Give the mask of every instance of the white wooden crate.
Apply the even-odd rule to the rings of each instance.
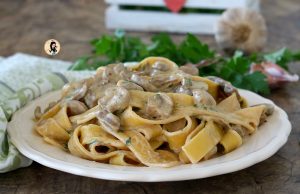
[[[192,32],[190,33],[213,34],[214,32],[214,27],[221,14],[193,13],[176,13],[159,11],[129,10],[121,9],[120,5],[140,6],[165,7],[164,0],[105,0],[109,5],[106,11],[106,27],[109,29],[121,29],[139,31],[152,31],[157,32],[161,31],[181,33]],[[188,0],[184,6],[186,8],[213,9],[220,9],[224,10],[235,7],[243,7],[259,11],[259,0]]]

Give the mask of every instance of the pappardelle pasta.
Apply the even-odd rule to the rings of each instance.
[[[36,124],[34,129],[42,136],[45,141],[81,158],[115,165],[134,166],[170,167],[190,163],[194,164],[229,152],[241,146],[245,137],[255,132],[259,126],[265,122],[267,117],[273,113],[273,106],[268,104],[261,104],[253,106],[248,106],[247,102],[229,82],[216,77],[202,77],[194,75],[186,68],[180,68],[173,62],[163,57],[149,57],[136,64],[112,64],[98,69],[93,77],[65,85],[62,90],[62,98],[56,102],[52,102],[42,113],[40,106],[36,108],[35,113]]]

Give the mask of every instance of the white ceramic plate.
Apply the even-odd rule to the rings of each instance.
[[[247,139],[245,141],[241,147],[228,154],[206,161],[195,164],[183,165],[170,168],[138,167],[128,167],[103,164],[79,158],[46,143],[33,129],[34,123],[32,119],[34,110],[36,106],[46,107],[49,102],[56,100],[60,97],[60,92],[56,91],[45,95],[35,100],[14,114],[12,120],[9,124],[8,131],[12,141],[22,154],[35,161],[45,166],[73,174],[90,177],[111,180],[134,181],[144,182],[175,181],[203,178],[237,171],[248,167],[264,160],[268,158],[278,151],[286,142],[291,130],[291,125],[285,112],[276,105],[274,114],[268,118],[268,122],[262,125],[257,132]],[[241,95],[248,100],[250,105],[261,103],[274,103],[269,100],[249,91],[240,90]]]

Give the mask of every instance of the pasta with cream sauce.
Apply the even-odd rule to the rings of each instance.
[[[46,142],[59,147],[72,154],[85,159],[114,165],[133,166],[168,167],[190,163],[194,164],[232,151],[243,144],[243,139],[256,131],[266,120],[267,116],[271,115],[273,111],[273,106],[268,104],[260,104],[253,106],[248,106],[247,102],[229,82],[216,77],[202,77],[194,75],[186,68],[180,68],[173,62],[163,57],[149,57],[138,63],[129,65],[120,63],[98,68],[94,76],[83,80],[65,85],[62,90],[62,97],[57,102],[53,102],[42,112],[40,107],[36,107],[35,114],[36,124],[34,129]]]

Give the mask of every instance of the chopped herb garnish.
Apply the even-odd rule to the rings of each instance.
[[[130,137],[126,140],[125,144],[128,146],[131,144],[131,137]]]
[[[99,141],[95,139],[91,140],[88,144],[90,145],[95,143]]]

